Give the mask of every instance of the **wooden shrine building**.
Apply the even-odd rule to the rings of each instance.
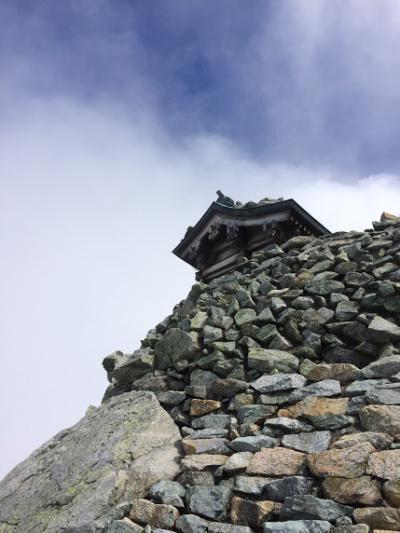
[[[293,237],[301,235],[312,236],[319,236],[329,234],[328,230],[292,199],[285,200],[281,199],[275,200],[267,198],[258,203],[250,202],[244,205],[225,196],[218,190],[218,200],[213,202],[194,227],[189,227],[184,237],[172,252],[177,256],[198,270],[195,278],[208,282],[214,278],[238,269],[245,259],[250,257],[253,252],[261,249],[272,243],[281,244]]]

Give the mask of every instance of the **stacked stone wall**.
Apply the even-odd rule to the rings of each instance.
[[[255,253],[240,271],[214,280],[209,284],[196,284],[182,303],[142,341],[142,347],[131,355],[117,352],[106,357],[103,363],[110,382],[103,401],[132,390],[151,390],[179,427],[182,438],[180,472],[174,481],[160,481],[151,488],[146,498],[134,500],[124,519],[111,523],[107,532],[176,530],[181,533],[246,533],[252,531],[300,533],[305,532],[358,533],[400,531],[400,223],[387,221],[363,232],[341,232],[319,238],[296,236],[281,247],[274,245]]]

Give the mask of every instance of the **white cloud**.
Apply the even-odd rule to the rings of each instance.
[[[398,212],[400,193],[399,176],[374,176],[354,178],[352,183],[344,183],[334,170],[298,168],[272,162],[254,162],[223,138],[205,135],[178,143],[167,137],[155,123],[131,125],[109,110],[93,109],[65,100],[54,101],[27,106],[0,127],[0,173],[3,193],[0,201],[2,262],[0,267],[2,288],[1,311],[1,345],[3,382],[0,394],[2,438],[3,445],[1,470],[3,474],[43,441],[62,428],[75,422],[84,412],[88,403],[98,403],[106,386],[105,374],[101,367],[101,357],[114,349],[133,350],[148,330],[172,310],[173,305],[185,296],[194,278],[194,272],[170,253],[184,233],[187,225],[195,223],[221,188],[227,194],[243,201],[270,196],[293,197],[324,224],[334,230],[365,227],[384,210]]]

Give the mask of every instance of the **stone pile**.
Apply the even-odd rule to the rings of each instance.
[[[182,438],[180,472],[174,481],[162,480],[151,487],[147,497],[134,500],[124,519],[113,522],[107,529],[109,533],[171,530],[183,533],[248,533],[252,531],[300,533],[356,533],[400,531],[400,222],[386,219],[364,232],[341,232],[319,238],[298,236],[280,246],[273,244],[253,255],[238,272],[213,280],[210,284],[196,284],[182,303],[142,341],[142,347],[131,355],[116,352],[103,359],[110,383],[103,401],[128,391],[152,391],[179,427]]]

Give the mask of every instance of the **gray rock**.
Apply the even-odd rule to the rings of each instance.
[[[265,426],[267,427],[281,429],[286,431],[299,433],[309,431],[310,431],[314,428],[309,424],[299,419],[285,417],[281,416],[282,417],[271,418],[265,421]]]
[[[392,322],[383,318],[379,316],[375,316],[371,322],[368,327],[368,333],[371,340],[380,344],[383,344],[387,342],[392,340],[397,341],[400,339],[400,327]]]
[[[244,308],[237,311],[237,312],[234,316],[235,323],[240,327],[244,325],[249,324],[255,322],[257,315],[255,310],[251,308]]]
[[[108,525],[104,532],[105,533],[143,533],[143,527],[139,526],[126,518],[122,520],[114,520],[112,523]],[[93,529],[89,531],[94,531],[94,529]]]
[[[270,372],[276,370],[285,373],[291,373],[296,371],[299,365],[299,361],[298,358],[287,352],[281,350],[254,348],[248,351],[248,367],[263,372]]]
[[[313,432],[296,434],[288,434],[283,436],[282,441],[282,445],[285,447],[304,452],[313,453],[320,452],[328,449],[331,439],[331,435],[330,431],[317,431]]]
[[[229,488],[222,486],[207,487],[203,486],[196,486],[187,488],[187,502],[189,510],[193,513],[208,518],[223,520],[226,516],[231,495],[231,491]]]
[[[179,508],[184,506],[182,498],[184,498],[186,494],[185,488],[179,483],[175,481],[165,480],[159,481],[150,488],[149,494],[150,498],[151,498],[157,502],[169,505],[172,505]]]
[[[297,521],[274,522],[265,522],[263,525],[263,533],[327,533],[331,530],[331,525],[328,521],[316,520],[295,520]]]
[[[301,400],[309,396],[320,396],[327,397],[339,395],[341,392],[341,386],[339,381],[337,380],[326,379],[312,384],[297,390],[295,390],[289,395],[288,402],[290,403]]]
[[[361,395],[367,393],[379,385],[384,385],[391,382],[386,379],[367,379],[363,380],[357,380],[350,384],[345,390],[345,396],[356,396]]]
[[[237,410],[237,416],[239,423],[243,424],[250,423],[255,423],[262,422],[265,418],[274,414],[275,410],[273,406],[258,404],[254,404],[241,407]]]
[[[202,518],[192,514],[186,514],[180,516],[177,520],[175,526],[177,530],[181,533],[206,533],[208,525],[208,522]]]
[[[203,327],[203,338],[204,344],[208,344],[219,340],[223,338],[223,336],[222,329],[207,325]]]
[[[208,527],[208,533],[252,533],[252,529],[246,526],[234,525],[225,523],[215,522],[209,522]]]
[[[314,295],[319,295],[324,296],[328,295],[333,292],[342,291],[345,287],[343,283],[332,279],[317,279],[319,280],[312,279],[305,284],[304,289],[307,293]]]
[[[366,378],[389,378],[395,374],[400,371],[400,355],[392,355],[390,356],[381,358],[371,363],[365,367],[361,370],[361,374]]]
[[[228,378],[226,379],[221,379],[215,380],[212,384],[211,389],[212,393],[215,398],[229,398],[240,392],[247,390],[248,386],[248,382],[236,379]]]
[[[356,288],[364,286],[368,283],[373,280],[372,276],[366,273],[358,272],[349,272],[345,275],[344,280],[344,282],[347,286]]]
[[[355,424],[356,421],[354,417],[345,415],[337,415],[328,414],[324,415],[312,416],[307,416],[307,419],[311,421],[315,428],[329,430],[341,429],[341,428]]]
[[[288,476],[281,479],[272,480],[265,484],[264,489],[264,496],[269,500],[283,502],[287,497],[300,498],[310,493],[312,487],[314,482],[313,479],[300,476]]]
[[[100,407],[92,410],[73,427],[61,432],[12,470],[0,484],[0,522],[15,523],[14,533],[23,533],[30,531],[58,533],[64,528],[81,528],[90,524],[95,532],[100,532],[110,520],[122,518],[124,511],[116,504],[147,494],[149,487],[159,480],[173,478],[178,472],[178,452],[175,445],[180,439],[179,431],[172,420],[160,406],[153,394],[149,392],[132,392],[111,398]]]
[[[303,388],[307,380],[304,376],[297,374],[278,373],[278,374],[269,375],[265,374],[258,379],[252,382],[251,385],[254,389],[260,393],[265,393],[292,389]]]
[[[227,429],[230,427],[232,419],[231,415],[221,414],[209,414],[201,417],[195,418],[192,419],[192,428],[197,429],[214,428]]]
[[[237,476],[235,479],[234,490],[245,494],[256,495],[260,495],[263,493],[264,487],[271,481],[267,478],[256,476]]]
[[[342,301],[337,304],[335,314],[336,320],[341,321],[345,321],[350,320],[357,316],[359,310],[359,306],[356,302],[352,301]]]
[[[155,348],[155,352],[157,363],[157,368],[168,368],[171,364],[175,364],[185,359],[192,360],[196,352],[196,347],[190,334],[177,328],[171,328],[166,332],[161,340],[157,344]]]
[[[175,406],[180,404],[186,399],[186,395],[185,392],[181,391],[166,391],[164,392],[158,392],[157,391],[156,396],[158,400],[162,405],[171,406]]]
[[[256,436],[239,437],[235,439],[230,442],[230,446],[234,451],[241,452],[254,452],[258,451],[262,448],[270,448],[280,445],[278,440],[265,435],[254,435]]]
[[[205,427],[207,428],[196,430],[191,429],[190,427],[191,431],[189,434],[192,439],[200,439],[219,438],[223,438],[227,437],[228,433],[228,429],[214,428],[209,428]]]
[[[375,404],[400,405],[400,383],[393,383],[391,384],[377,386],[371,390],[366,394],[366,399],[368,403]]]
[[[241,452],[235,453],[229,457],[228,461],[224,465],[220,467],[222,472],[227,475],[232,475],[244,471],[248,466],[253,454],[245,451],[246,452]]]
[[[152,371],[154,366],[154,355],[150,353],[148,348],[143,348],[131,354],[125,354],[117,359],[113,370],[110,374],[113,381],[119,384],[130,384],[139,378]]]
[[[351,515],[353,511],[352,507],[337,503],[332,500],[319,498],[311,495],[306,495],[300,499],[301,498],[293,498],[289,497],[285,499],[283,506],[280,513],[280,518],[293,519],[299,518],[310,519],[334,520],[344,516]]]

